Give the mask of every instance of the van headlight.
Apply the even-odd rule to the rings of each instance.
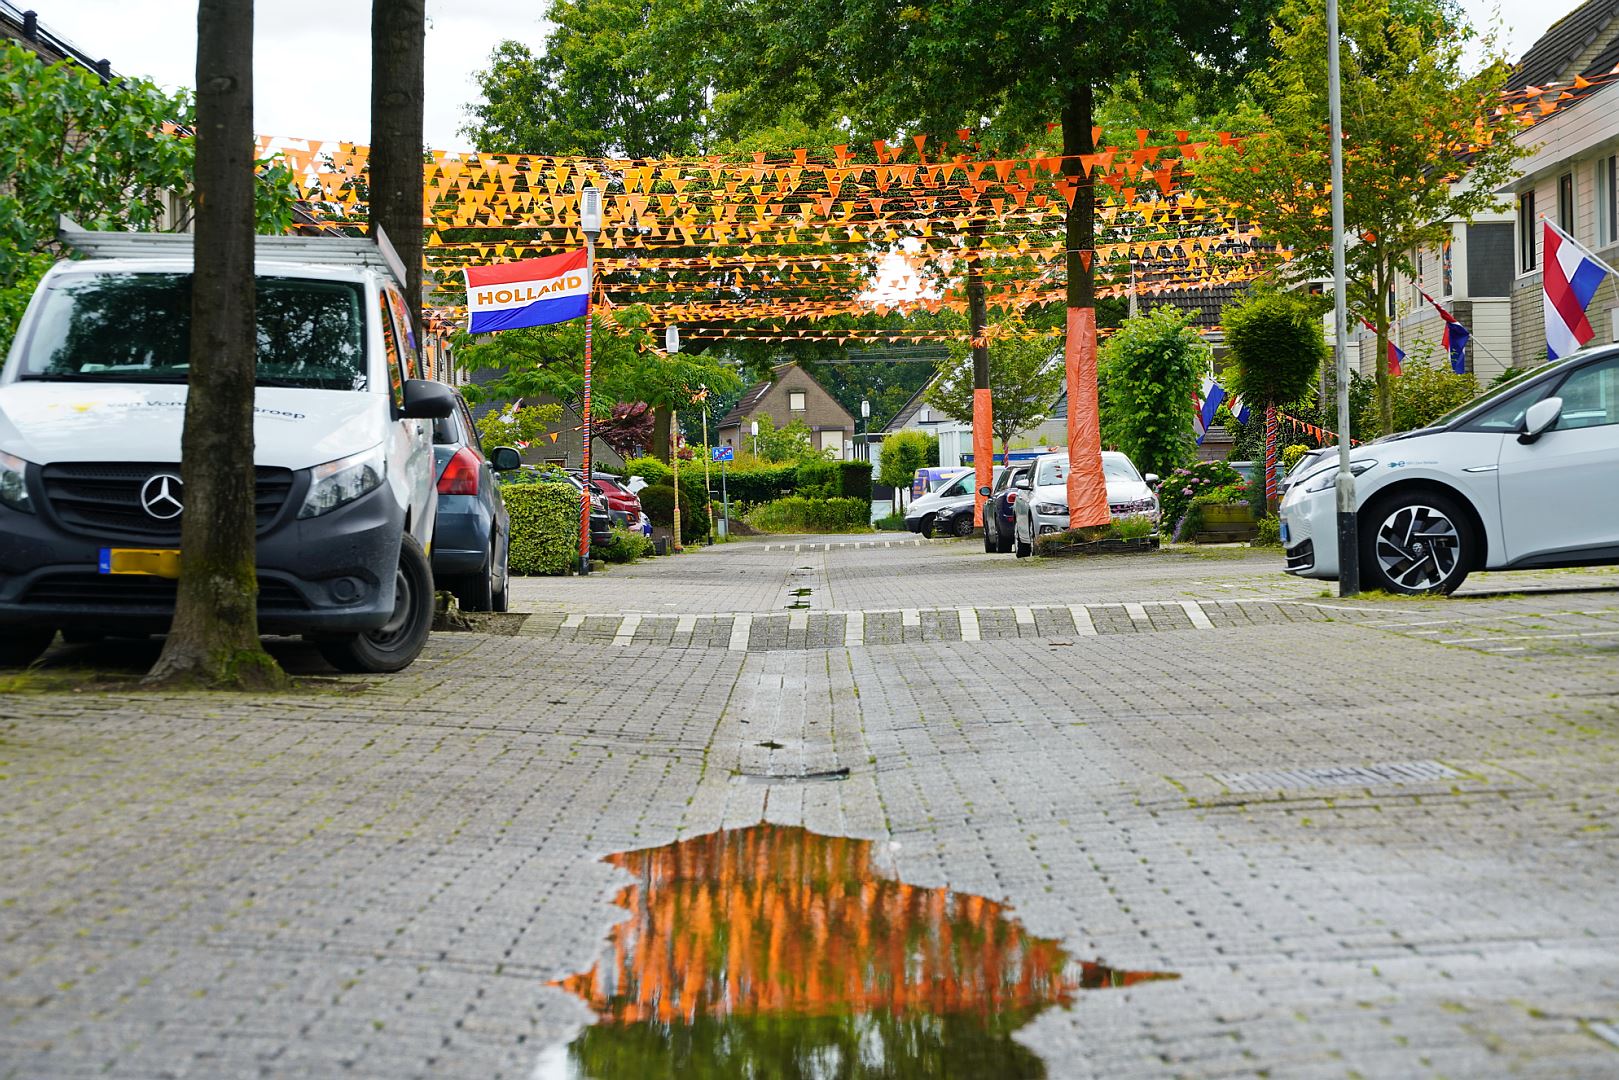
[[[22,459],[0,451],[0,503],[19,511],[29,513],[35,512],[27,489],[26,478],[27,463]]]
[[[1313,493],[1322,491],[1334,485],[1340,468],[1336,464],[1316,474],[1303,484],[1303,491],[1307,493]],[[1373,467],[1378,463],[1374,460],[1362,460],[1350,462],[1350,472],[1357,477]]]
[[[297,516],[301,519],[322,515],[362,496],[381,485],[384,472],[384,451],[382,443],[369,450],[316,466],[311,470],[311,482],[309,491]]]

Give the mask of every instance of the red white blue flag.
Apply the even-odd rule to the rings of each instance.
[[[1466,347],[1470,337],[1470,330],[1442,307],[1430,296],[1423,291],[1422,296],[1430,303],[1444,322],[1441,340],[1449,355],[1453,373],[1466,374]]]
[[[1597,289],[1611,270],[1564,231],[1548,220],[1544,224],[1544,315],[1548,359],[1555,359],[1571,354],[1595,335],[1586,314],[1586,309]]]
[[[584,317],[588,307],[590,288],[586,249],[490,266],[465,268],[470,333],[481,333],[545,325]]]
[[[1403,368],[1403,362],[1406,356],[1404,350],[1399,348],[1391,338],[1387,345],[1387,353],[1388,361],[1387,368],[1389,376],[1398,376],[1402,374]],[[1376,331],[1375,324],[1362,317],[1363,325],[1369,330]]]

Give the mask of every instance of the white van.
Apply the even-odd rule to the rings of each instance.
[[[179,466],[189,353],[192,237],[178,234],[88,233],[64,221],[62,240],[90,258],[60,262],[43,279],[22,320],[0,377],[0,666],[31,663],[61,631],[69,641],[166,632],[174,610],[184,496]],[[254,428],[259,626],[267,634],[303,634],[338,669],[363,672],[397,671],[411,663],[426,642],[433,614],[433,581],[428,558],[436,507],[430,422],[455,407],[451,389],[423,379],[400,284],[405,272],[386,240],[260,236],[256,249],[258,354]]]

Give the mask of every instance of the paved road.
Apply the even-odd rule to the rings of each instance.
[[[1475,578],[1465,599],[1342,603],[1244,550],[1054,563],[985,556],[966,541],[853,547],[845,537],[745,543],[576,579],[520,581],[515,597],[531,616],[514,636],[436,635],[421,663],[393,680],[331,680],[285,699],[145,694],[101,684],[73,689],[75,663],[139,669],[149,649],[58,647],[41,673],[0,697],[0,1077],[529,1076],[590,1014],[551,982],[598,961],[624,877],[601,857],[762,820],[875,841],[886,874],[1008,902],[1031,933],[1060,939],[1076,958],[1182,977],[1083,996],[1018,1031],[1053,1076],[1615,1075],[1619,1064],[1619,922],[1612,907],[1619,874],[1619,573],[1596,571]],[[318,675],[313,654],[293,643],[279,648],[288,665]]]

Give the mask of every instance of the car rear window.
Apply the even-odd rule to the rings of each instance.
[[[48,288],[24,349],[20,378],[35,380],[185,383],[189,369],[192,275],[152,273],[86,274],[65,275]],[[257,385],[362,391],[367,386],[364,343],[363,286],[350,282],[261,276],[256,279]]]

